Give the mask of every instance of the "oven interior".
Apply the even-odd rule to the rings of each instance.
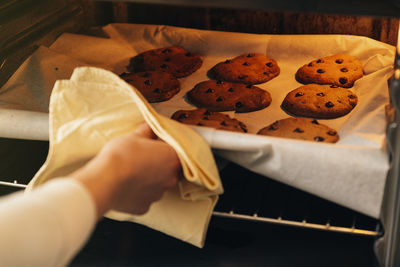
[[[189,263],[194,266],[292,266],[378,266],[378,260],[386,266],[393,266],[373,252],[374,242],[383,236],[394,235],[397,229],[384,227],[380,221],[246,170],[232,163],[221,166],[221,175],[225,190],[213,214],[205,248],[200,250],[141,226],[107,220],[101,221],[89,243],[73,262],[72,266],[90,265],[97,266],[100,261],[107,265],[134,265],[141,266],[182,265]],[[395,1],[366,1],[361,5],[356,5],[357,1],[329,1],[323,4],[316,1],[235,1],[139,1],[84,1],[62,0],[53,1],[9,0],[0,4],[0,17],[5,30],[1,32],[0,67],[0,85],[4,84],[26,58],[41,45],[49,46],[61,33],[68,32],[102,36],[101,27],[109,23],[158,24],[200,29],[267,34],[346,34],[366,36],[393,45],[397,45],[399,9]],[[0,166],[0,194],[4,195],[23,189],[46,159],[48,142],[44,141],[1,138],[0,143],[3,162]],[[397,169],[391,171],[392,179],[387,183],[396,185]],[[393,141],[394,145],[392,159],[396,159],[396,146],[398,142]],[[156,250],[160,258],[153,257],[150,252]],[[393,190],[388,195],[397,196],[398,192]],[[391,259],[397,259],[394,251]],[[394,115],[394,123],[399,119]],[[396,131],[391,135],[398,136]]]

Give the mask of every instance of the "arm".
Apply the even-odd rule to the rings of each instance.
[[[178,158],[173,149],[168,145],[157,139],[147,125],[141,125],[135,132],[125,136],[117,138],[107,144],[96,157],[83,167],[71,174],[69,178],[55,179],[39,187],[29,194],[16,194],[3,198],[0,202],[0,266],[61,266],[66,265],[85,243],[99,218],[110,209],[139,214],[145,213],[153,202],[159,200],[165,191],[175,186],[180,174],[180,166]]]

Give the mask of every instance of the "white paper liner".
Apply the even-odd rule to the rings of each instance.
[[[203,66],[190,76],[180,79],[181,91],[169,101],[151,104],[160,113],[170,117],[177,109],[195,109],[185,99],[184,95],[198,83],[208,79],[207,71],[218,62],[249,52],[262,53],[276,60],[281,71],[279,76],[268,82],[257,86],[271,92],[272,104],[267,108],[256,112],[236,114],[232,112],[224,112],[242,121],[247,125],[250,134],[240,134],[195,127],[216,150],[218,154],[251,170],[363,213],[378,219],[388,167],[388,160],[385,150],[385,121],[384,107],[388,102],[387,80],[391,75],[395,49],[391,46],[365,37],[344,35],[265,35],[208,31],[152,25],[112,24],[103,28],[110,39],[71,34],[64,34],[49,48],[41,47],[22,65],[0,91],[0,106],[4,108],[48,112],[48,98],[54,83],[58,79],[68,79],[75,67],[86,65],[101,67],[119,74],[125,71],[131,57],[146,50],[173,45],[179,45],[193,52],[200,54],[203,60]],[[358,94],[358,104],[350,114],[337,119],[319,121],[339,131],[340,141],[333,145],[254,135],[258,130],[275,121],[289,116],[280,107],[282,101],[288,92],[302,85],[295,80],[294,75],[298,68],[312,60],[337,53],[346,53],[354,56],[363,62],[365,75],[350,90]]]

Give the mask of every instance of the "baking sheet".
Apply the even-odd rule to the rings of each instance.
[[[151,104],[161,114],[169,116],[178,109],[194,109],[183,97],[197,83],[208,79],[206,72],[218,62],[249,52],[262,53],[276,60],[281,70],[280,75],[272,80],[257,86],[271,92],[272,102],[268,108],[255,112],[238,114],[231,112],[224,112],[244,122],[249,130],[249,134],[239,134],[204,128],[194,127],[209,143],[219,155],[254,171],[376,218],[379,216],[388,165],[388,160],[385,151],[385,120],[384,107],[388,102],[387,80],[391,75],[395,49],[391,46],[365,37],[342,35],[264,35],[208,31],[153,25],[111,24],[103,28],[110,38],[102,38],[72,34],[64,34],[49,48],[41,47],[24,63],[0,91],[0,107],[35,111],[48,112],[49,95],[56,79],[69,79],[74,68],[78,66],[95,66],[104,68],[119,74],[125,71],[131,57],[145,50],[173,45],[179,45],[202,56],[203,64],[200,69],[188,77],[181,79],[181,91],[169,101]],[[354,87],[349,89],[358,95],[358,104],[350,114],[337,119],[319,121],[339,131],[341,140],[335,144],[326,144],[254,135],[258,130],[275,121],[289,116],[280,107],[282,101],[288,92],[302,85],[295,80],[294,75],[298,68],[312,60],[337,53],[348,53],[360,59],[364,66],[365,76],[356,82]]]

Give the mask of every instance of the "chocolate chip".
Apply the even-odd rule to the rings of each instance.
[[[248,54],[247,57],[253,57],[255,55],[253,54]]]
[[[356,97],[355,95],[348,95],[348,98],[353,99],[357,98]]]
[[[322,92],[318,93],[316,95],[321,97],[326,95]]]
[[[335,62],[338,64],[342,64],[343,63],[343,59],[337,59]]]
[[[308,65],[310,67],[314,66],[313,65],[311,61]]]
[[[187,114],[185,113],[183,113],[178,116],[178,120],[182,120],[183,119],[188,118]]]
[[[234,92],[234,89],[233,88],[229,88],[228,91],[230,92]]]
[[[244,105],[240,102],[236,102],[235,105],[236,108],[239,108],[243,106]]]
[[[317,72],[318,73],[324,73],[326,71],[322,69],[318,69]]]
[[[248,77],[248,75],[239,75],[238,78],[240,79],[244,79]]]
[[[142,55],[138,55],[137,57],[133,58],[137,63],[144,63],[144,56]],[[153,50],[152,54],[155,54]]]
[[[321,108],[320,105],[316,105],[317,108]]]
[[[207,117],[203,117],[203,120],[209,120],[209,118]]]
[[[163,61],[168,62],[170,62],[171,59],[169,58],[167,58]]]
[[[151,85],[151,81],[149,80],[145,80],[144,83],[145,84],[150,86]]]
[[[204,115],[211,115],[210,111],[206,110],[203,114]]]
[[[220,84],[224,83],[220,80],[216,81],[216,84]]]
[[[341,71],[344,72],[348,72],[348,69],[346,68],[341,68]]]
[[[254,86],[250,85],[246,85],[247,86],[245,87],[250,89]]]
[[[299,97],[304,95],[305,94],[301,92],[297,92],[299,93],[296,93],[295,97]]]
[[[267,64],[266,62],[266,66],[271,67],[273,66],[273,63],[272,62],[268,62]]]
[[[231,63],[231,60],[226,60],[224,63],[226,64]]]
[[[156,88],[152,91],[155,93],[161,93],[161,90],[158,88]]]
[[[333,130],[330,130],[326,133],[329,135],[334,136],[338,133],[337,132]]]
[[[189,52],[184,55],[188,57],[192,56],[193,55]]]
[[[323,63],[324,61],[321,59],[319,59],[315,62],[319,63]]]
[[[323,137],[317,136],[313,139],[316,140],[314,141],[321,142],[325,140]]]
[[[167,65],[165,64],[163,64],[159,67],[163,68],[167,68]]]
[[[264,75],[269,75],[269,73],[267,72],[263,72]]]
[[[169,49],[165,49],[161,52],[164,53],[168,53],[172,51]]]
[[[141,76],[145,78],[150,76],[150,73],[146,72]]]
[[[206,93],[210,93],[214,92],[214,90],[210,88],[209,88],[204,92]]]
[[[269,126],[268,130],[272,131],[277,130],[279,125],[278,121],[275,122]]]
[[[338,86],[336,85],[331,85],[330,88],[338,88]]]
[[[298,133],[302,133],[305,131],[299,128],[297,128],[294,130],[292,131]]]
[[[339,82],[342,84],[346,84],[347,82],[347,78],[342,77],[342,78],[339,79]]]
[[[55,67],[54,70],[57,71],[60,69],[57,67]]]
[[[247,62],[245,62],[241,65],[247,66],[251,65]]]
[[[315,119],[313,119],[311,123],[318,125],[319,125],[319,122]]]
[[[223,120],[220,124],[220,125],[227,126],[226,122],[224,121]]]
[[[218,97],[216,100],[218,102],[220,102],[224,99],[222,97]]]
[[[325,106],[329,108],[333,107],[335,105],[330,101],[329,101],[325,103]]]

